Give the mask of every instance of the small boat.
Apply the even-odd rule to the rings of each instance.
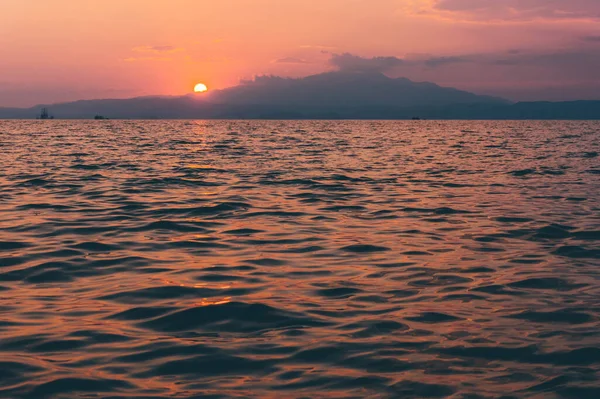
[[[97,115],[93,118],[96,120],[108,120],[109,118],[102,115]]]
[[[39,115],[38,119],[43,120],[54,119],[54,116],[50,115],[47,108],[42,108],[40,116]]]

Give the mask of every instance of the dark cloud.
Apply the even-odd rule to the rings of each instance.
[[[257,75],[250,79],[240,79],[240,85],[274,85],[283,84],[290,81],[292,79],[274,75]]]
[[[389,72],[394,70],[399,71],[416,67],[439,68],[455,64],[475,64],[483,66],[497,65],[531,67],[536,66],[548,68],[560,68],[574,65],[593,70],[596,74],[600,79],[600,52],[595,51],[591,48],[581,48],[579,49],[569,49],[541,52],[528,51],[515,49],[503,52],[456,55],[452,56],[419,55],[415,57],[403,59],[395,57],[382,57],[366,58],[347,53],[340,55],[333,54],[329,63],[342,70]],[[600,37],[587,40],[600,41]],[[594,70],[595,66],[599,70]]]
[[[446,56],[444,57],[433,57],[423,60],[423,63],[425,66],[433,68],[449,64],[464,63],[473,62],[473,56]]]
[[[595,0],[436,0],[433,7],[434,11],[461,14],[464,18],[478,20],[532,20],[536,19],[557,20],[580,19],[600,19],[600,0]]]
[[[573,50],[559,50],[551,52],[539,53],[501,54],[481,57],[481,62],[494,65],[505,66],[516,66],[525,68],[529,68],[533,67],[560,72],[566,76],[577,74],[574,76],[583,77],[581,73],[590,78],[597,78],[600,82],[600,53],[583,49],[577,49]]]
[[[593,35],[589,36],[586,36],[582,37],[582,39],[585,43],[586,42],[600,43],[600,35]]]
[[[382,72],[392,76],[401,76],[420,81],[431,81],[442,84],[467,89],[472,91],[518,99],[530,99],[536,96],[527,97],[527,91],[536,94],[566,92],[563,99],[592,98],[599,98],[598,94],[593,94],[592,87],[596,89],[600,86],[600,52],[594,44],[582,45],[568,49],[537,51],[525,49],[515,49],[499,52],[464,54],[445,56],[426,54],[409,55],[405,58],[391,57],[382,57],[366,58],[351,54],[331,55],[330,64],[341,70],[361,72]],[[559,95],[553,95],[552,99],[560,99]],[[576,96],[579,91],[582,97]]]
[[[329,62],[333,66],[343,71],[364,72],[386,72],[400,66],[404,63],[404,60],[393,56],[381,57],[366,58],[347,53],[342,54],[332,54]]]
[[[160,52],[170,52],[175,50],[176,48],[173,46],[165,45],[163,46],[155,46],[151,47],[152,50]]]
[[[410,67],[419,66],[431,68],[435,68],[450,64],[474,62],[478,59],[477,55],[438,56],[423,54],[410,58],[401,58],[393,56],[385,56],[368,58],[348,53],[342,54],[332,54],[329,63],[338,69],[343,71],[366,72],[378,72],[383,73]]]

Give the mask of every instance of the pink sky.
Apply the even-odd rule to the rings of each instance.
[[[386,71],[389,76],[401,76],[519,100],[548,99],[552,100],[600,98],[600,0],[217,0],[52,0],[0,0],[0,106],[22,106],[80,99],[128,97],[153,94],[181,95],[191,91],[195,83],[203,82],[213,89],[235,85],[241,80],[264,74],[299,77],[332,69],[332,56],[346,53],[365,58],[383,56],[396,57],[404,61]]]

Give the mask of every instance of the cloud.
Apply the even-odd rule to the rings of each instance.
[[[585,42],[600,43],[600,35],[589,35],[591,36],[586,36],[582,37],[582,40]]]
[[[303,59],[296,58],[292,57],[287,57],[279,59],[278,59],[274,61],[274,63],[287,64],[309,64],[310,62]]]
[[[473,62],[473,56],[468,56],[463,55],[461,56],[452,56],[432,57],[425,59],[423,62],[424,65],[431,68],[435,68],[441,66],[450,64],[463,63]]]
[[[301,45],[300,48],[303,49],[313,49],[325,51],[333,50],[337,47],[330,46],[318,45]]]
[[[600,53],[589,46],[579,48],[538,51],[519,49],[493,53],[479,53],[444,56],[438,56],[430,54],[422,54],[410,55],[405,58],[391,57],[378,57],[368,58],[348,53],[331,55],[329,63],[338,69],[344,71],[367,72],[400,72],[405,70],[417,68],[438,69],[455,64],[476,64],[483,68],[494,65],[499,66],[542,67],[549,69],[566,68],[570,66],[578,66],[582,69],[593,71],[600,80]],[[593,41],[600,41],[600,37],[591,37]]]
[[[420,64],[429,68],[442,68],[447,65],[454,64],[473,64],[480,67],[483,71],[486,67],[495,66],[517,67],[524,68],[538,68],[548,70],[554,70],[560,72],[566,76],[575,71],[583,72],[590,77],[597,77],[600,81],[600,53],[587,48],[576,48],[572,49],[558,49],[550,51],[516,50],[512,50],[503,52],[472,54],[444,57],[437,57],[433,56],[419,60],[412,61],[412,65],[416,65]]]
[[[184,49],[169,45],[156,45],[154,46],[139,46],[132,49],[133,52],[139,54],[139,56],[132,56],[124,59],[125,62],[156,61],[170,61],[171,59],[168,55],[179,52],[184,51]]]
[[[134,52],[143,53],[163,54],[172,53],[183,51],[183,49],[168,45],[159,45],[155,46],[139,46],[132,49]]]
[[[333,66],[342,71],[363,72],[386,72],[395,68],[403,64],[405,60],[392,56],[380,57],[366,58],[348,53],[342,54],[332,54],[329,63]]]
[[[600,1],[596,0],[415,0],[408,0],[406,10],[414,14],[434,16],[471,21],[526,21],[539,20],[554,21],[577,20],[600,20]]]
[[[348,53],[342,54],[332,54],[329,63],[340,71],[367,72],[376,72],[383,73],[401,69],[403,67],[407,68],[417,66],[435,68],[450,64],[474,62],[478,59],[478,55],[435,56],[430,54],[418,54],[405,58],[401,58],[393,56],[383,56],[368,58]]]
[[[599,98],[597,92],[592,91],[600,87],[600,54],[595,43],[585,43],[579,42],[578,46],[552,50],[513,49],[508,51],[449,55],[410,54],[403,58],[393,57],[380,57],[368,58],[346,53],[341,55],[335,54],[331,56],[329,63],[341,71],[370,72],[380,72],[397,77],[401,76],[420,81],[431,81],[444,85],[516,99],[534,99],[537,92],[543,99],[542,93],[559,93],[559,87],[567,91],[562,99]],[[552,99],[561,99],[558,94],[553,94]]]
[[[171,59],[167,57],[130,57],[123,60],[126,62],[131,62],[150,61],[170,61]]]

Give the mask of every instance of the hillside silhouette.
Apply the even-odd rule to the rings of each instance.
[[[154,96],[125,99],[85,100],[56,104],[45,104],[30,108],[0,108],[0,118],[35,118],[43,107],[49,108],[58,119],[91,119],[96,115],[104,115],[112,119],[298,119],[410,119],[415,117],[434,119],[600,119],[600,101],[546,102],[512,103],[505,99],[480,95],[427,82],[414,82],[405,78],[391,78],[379,72],[346,70],[326,73],[295,79],[272,76],[261,76],[234,87],[199,95],[173,96]]]

